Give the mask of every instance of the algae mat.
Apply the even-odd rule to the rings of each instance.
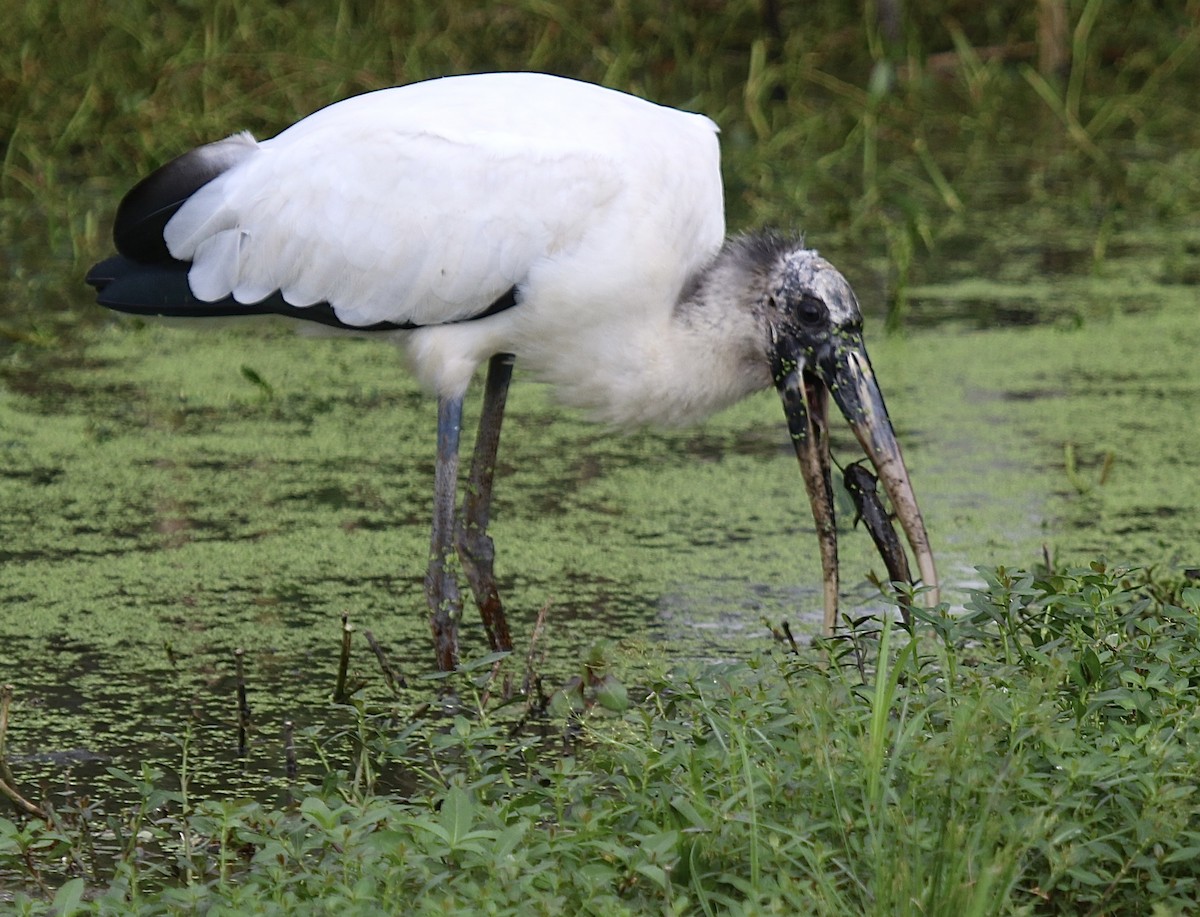
[[[0,589],[1,680],[16,684],[19,703],[10,743],[17,755],[55,754],[49,762],[174,760],[179,734],[195,728],[212,762],[232,757],[232,654],[245,647],[262,774],[279,774],[278,730],[285,717],[312,726],[328,718],[342,614],[383,641],[398,668],[412,677],[432,665],[421,591],[431,494],[434,405],[407,377],[395,351],[380,342],[307,338],[259,326],[196,333],[134,323],[94,328],[64,352],[9,367],[0,397],[0,530],[5,572]],[[1200,334],[1193,286],[1115,289],[1112,283],[1088,280],[1054,294],[1076,305],[1068,322],[986,329],[951,324],[892,337],[868,328],[869,346],[907,457],[952,602],[962,602],[980,564],[1030,565],[1046,546],[1063,562],[1108,559],[1176,571],[1200,565],[1200,460],[1196,451]],[[617,434],[565,413],[518,373],[502,448],[494,512],[499,572],[518,641],[527,640],[536,610],[550,603],[547,671],[565,679],[597,638],[620,640],[623,652],[723,658],[770,645],[764,620],[790,619],[798,631],[817,629],[819,569],[811,519],[776,397],[767,392],[691,431]],[[878,609],[863,576],[881,567],[862,531],[843,534],[843,575],[850,597]],[[369,696],[385,696],[372,656],[359,646],[354,663]],[[478,657],[487,649],[469,612],[463,653]],[[835,454],[844,463],[858,456],[847,432],[835,423]],[[916,292],[928,300],[966,295],[948,285]]]

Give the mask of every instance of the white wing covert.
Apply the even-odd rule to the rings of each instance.
[[[194,193],[169,223],[164,237],[173,256],[194,262],[188,277],[195,296],[207,301],[230,295],[248,305],[279,291],[295,307],[330,302],[342,321],[356,326],[384,322],[440,323],[476,315],[524,278],[537,260],[571,246],[622,188],[620,168],[600,153],[503,132],[478,130],[461,137],[391,125],[361,116],[392,102],[386,90],[333,106],[258,146],[253,154]]]

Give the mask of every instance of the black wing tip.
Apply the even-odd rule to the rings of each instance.
[[[163,237],[166,224],[188,198],[202,187],[252,153],[257,145],[251,136],[243,133],[193,149],[165,164],[137,183],[120,201],[114,223],[113,238],[118,251],[129,258],[143,262],[173,262]]]

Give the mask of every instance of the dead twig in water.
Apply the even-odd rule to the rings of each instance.
[[[337,680],[333,699],[335,703],[344,703],[348,700],[347,687],[348,666],[349,664],[353,627],[350,623],[348,613],[343,613],[342,618],[342,637]]]
[[[522,685],[521,692],[526,698],[525,711],[511,730],[511,734],[516,734],[535,714],[539,716],[545,713],[549,700],[542,689],[542,679],[535,669],[535,656],[538,667],[544,662],[544,652],[539,657],[537,651],[538,642],[545,630],[547,616],[553,600],[549,598],[539,611],[530,639],[529,649],[526,655],[526,669]]]
[[[11,683],[0,686],[0,775],[11,782],[12,776],[8,766],[7,758],[6,741],[10,707],[15,688]]]
[[[407,679],[401,674],[396,673],[390,664],[383,649],[370,630],[365,630],[364,634],[367,641],[378,661],[388,688],[394,694],[399,694],[400,690],[407,687]]]
[[[15,689],[11,683],[0,686],[0,792],[16,806],[27,814],[49,821],[49,816],[46,811],[24,797],[15,787],[16,781],[8,765],[6,740],[11,703]]]
[[[780,627],[775,627],[765,616],[760,619],[770,632],[773,640],[777,643],[786,644],[790,647],[790,651],[794,653],[799,653],[799,647],[790,628],[789,622],[785,619],[780,621]]]
[[[27,799],[5,780],[0,779],[0,793],[6,797],[25,813],[49,822],[50,818],[49,814],[43,809]]]
[[[285,770],[286,777],[290,782],[296,780],[298,770],[294,734],[294,722],[288,719],[284,724]]]
[[[236,675],[238,738],[238,754],[240,758],[246,755],[251,716],[251,710],[248,703],[243,659],[245,652],[243,648],[237,648],[234,652]]]
[[[799,653],[799,646],[792,632],[788,621],[785,619],[781,621],[781,629],[793,653]]]
[[[491,686],[495,681],[507,656],[495,660],[492,666],[491,672],[486,680],[484,689],[480,697],[480,709],[485,711],[491,698]],[[511,696],[511,677],[506,674],[501,687],[501,697],[507,701]]]
[[[522,685],[522,693],[528,696],[537,677],[535,670],[535,657],[538,643],[545,629],[547,616],[553,599],[551,598],[542,606],[538,614],[530,639],[529,649],[526,656],[526,670]],[[544,655],[537,660],[539,666],[544,659]]]

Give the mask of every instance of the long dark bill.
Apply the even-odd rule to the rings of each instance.
[[[827,389],[821,382],[809,374],[797,363],[775,379],[782,400],[791,438],[795,449],[814,516],[822,563],[824,595],[824,634],[832,637],[836,623],[838,611],[839,572],[836,522],[830,468],[830,456],[827,429],[828,407]]]
[[[840,330],[805,363],[799,362],[775,375],[813,511],[821,550],[824,579],[826,633],[831,635],[837,617],[837,549],[827,435],[828,392],[832,395],[862,445],[885,488],[914,555],[923,584],[932,588],[928,594],[931,605],[938,602],[938,578],[928,538],[906,467],[860,334]]]

